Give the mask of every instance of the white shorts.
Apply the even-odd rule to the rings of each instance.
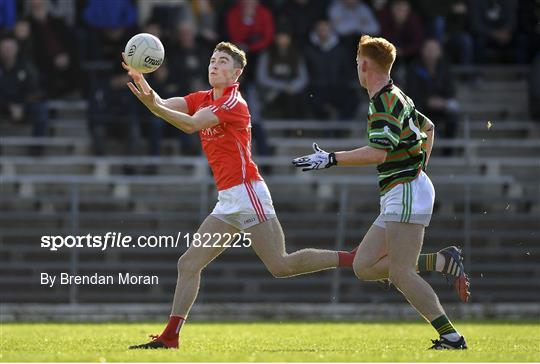
[[[276,217],[276,215],[270,193],[264,181],[247,181],[242,184],[218,192],[218,201],[211,215],[235,227],[240,230],[244,230],[260,223]]]
[[[433,185],[428,176],[422,171],[413,181],[400,184],[394,187],[381,197],[380,204],[380,214],[375,221],[374,225],[385,228],[387,221],[420,224],[428,227],[432,216],[435,193]]]

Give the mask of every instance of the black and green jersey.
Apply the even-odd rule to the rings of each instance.
[[[425,156],[423,145],[427,137],[425,133],[421,131],[426,122],[427,118],[415,109],[414,102],[389,80],[388,84],[384,87],[370,100],[368,118],[368,125],[367,129],[369,145],[375,148],[384,149],[388,152],[386,160],[381,164],[377,166],[380,194],[383,195],[397,184],[411,181],[417,177],[423,167]]]

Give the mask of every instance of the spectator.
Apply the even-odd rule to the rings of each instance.
[[[379,24],[371,9],[363,2],[359,0],[334,0],[329,9],[329,18],[333,28],[340,37],[341,43],[347,53],[348,58],[352,61],[346,63],[347,79],[353,79],[356,75],[356,69],[353,61],[356,56],[357,46],[360,36],[364,34],[377,35],[380,31]]]
[[[332,25],[340,37],[347,38],[351,37],[357,42],[359,37],[363,34],[376,35],[380,32],[379,24],[370,7],[360,0],[334,0],[329,9],[329,17]]]
[[[259,0],[237,0],[236,4],[227,11],[226,18],[226,24],[227,32],[231,41],[245,51],[249,62],[242,75],[242,92],[245,96],[249,105],[252,119],[252,133],[256,143],[257,152],[261,155],[267,155],[271,154],[271,149],[267,143],[265,131],[261,123],[260,106],[260,97],[258,96],[254,82],[255,66],[257,63],[258,55],[263,51],[272,43],[274,36],[274,19],[272,14],[269,9],[259,3]]]
[[[302,49],[309,43],[309,35],[318,20],[326,16],[328,5],[328,0],[318,0],[314,1],[306,0],[288,0],[284,5],[280,12],[280,19],[284,19],[290,27],[293,40],[296,46]]]
[[[46,86],[46,90],[49,97],[60,97],[71,93],[82,86],[78,83],[77,69],[78,65],[76,46],[76,40],[72,37],[73,32],[65,23],[62,19],[51,16],[48,11],[48,3],[44,0],[30,0],[29,17],[34,57],[38,71],[42,79],[42,84]]]
[[[396,46],[397,54],[397,60],[394,65],[392,75],[396,84],[400,84],[404,82],[405,78],[406,67],[418,54],[422,44],[423,32],[418,15],[413,12],[408,0],[395,0],[390,3],[389,7],[381,14],[381,28],[382,36],[390,41]]]
[[[149,126],[149,147],[150,155],[158,157],[161,153],[161,148],[163,137],[168,137],[178,139],[182,155],[195,155],[200,154],[194,135],[188,135],[169,124],[163,120],[148,112]],[[150,83],[155,91],[164,99],[178,96],[178,85],[170,76],[171,72],[166,62],[148,77]]]
[[[346,78],[347,74],[345,67],[346,63],[350,62],[354,64],[354,59],[347,59],[347,55],[341,44],[338,36],[332,29],[328,20],[321,20],[316,23],[315,27],[310,36],[310,43],[306,49],[306,59],[310,80],[309,90],[310,108],[314,117],[324,119],[332,118],[335,119],[350,119],[353,117],[357,107],[357,100],[354,91],[348,86],[351,80]]]
[[[50,13],[56,18],[62,18],[66,24],[70,27],[74,27],[76,20],[76,8],[77,6],[76,1],[54,0],[48,0],[49,8]]]
[[[34,51],[33,40],[31,34],[31,27],[29,21],[25,19],[21,19],[16,22],[13,32],[13,34],[16,39],[19,46],[19,56],[24,59],[28,60],[35,64],[34,57]]]
[[[463,0],[440,0],[435,2],[431,0],[415,0],[414,2],[423,18],[423,23],[427,25],[427,37],[436,38],[440,43],[445,45],[446,53],[454,60],[461,64],[469,65],[473,63],[474,59],[474,46],[472,37],[469,28],[469,18],[467,1]]]
[[[187,94],[206,87],[208,83],[207,78],[208,58],[214,48],[207,47],[204,42],[200,42],[197,36],[195,24],[189,21],[185,21],[178,24],[175,28],[176,32],[172,35],[171,42],[168,47],[167,52],[167,56],[172,74],[172,76],[179,85],[179,92],[182,94]]]
[[[256,53],[262,51],[270,45],[273,39],[274,33],[274,22],[272,14],[267,8],[260,4],[258,0],[239,0],[236,5],[227,13],[227,22],[228,30],[231,41],[252,53]]]
[[[94,152],[98,155],[106,154],[107,139],[111,137],[124,139],[127,134],[127,154],[134,156],[139,149],[140,133],[139,104],[125,85],[130,80],[120,65],[121,57],[120,53],[129,39],[137,30],[133,28],[136,24],[137,12],[133,4],[126,0],[119,0],[112,2],[108,2],[101,0],[89,0],[83,11],[83,16],[89,29],[92,50],[91,54],[96,68],[89,71],[90,79],[88,118],[94,144]],[[109,3],[115,6],[108,7]]]
[[[422,112],[429,116],[436,124],[438,133],[446,138],[454,138],[456,134],[459,120],[458,105],[456,98],[456,91],[454,85],[454,79],[448,64],[443,56],[441,45],[436,39],[427,39],[423,45],[420,60],[411,65],[411,68],[408,73],[407,86],[407,93],[415,102],[416,107]],[[444,151],[446,155],[449,151]]]
[[[0,0],[0,30],[12,30],[15,24],[17,17],[16,5],[15,0]]]
[[[256,64],[258,54],[268,47],[272,43],[274,35],[274,20],[272,14],[267,8],[260,4],[258,0],[238,0],[235,6],[228,11],[227,16],[227,28],[230,40],[245,51],[251,64]],[[245,81],[251,81],[254,71],[247,68],[243,77]]]
[[[237,6],[237,0],[211,0],[212,8],[215,14],[215,28],[218,35],[218,41],[222,39],[226,39],[230,40],[230,36],[228,32],[228,15],[230,11],[233,7]]]
[[[195,11],[197,20],[200,38],[205,41],[204,42],[212,45],[217,43],[219,38],[218,34],[216,30],[218,18],[216,12],[212,5],[214,4],[209,0],[198,0],[194,2]]]
[[[466,65],[471,65],[474,61],[474,42],[469,27],[469,11],[468,2],[461,0],[450,1],[450,8],[445,15],[445,26],[444,31],[445,35],[445,44],[449,50],[453,55],[453,59],[457,60],[458,63]]]
[[[150,1],[146,0],[137,0],[137,6],[139,17],[139,23],[141,26],[150,22],[157,22],[164,31],[167,32],[171,29],[175,29],[177,24],[184,21],[195,21],[191,7],[190,1],[184,0],[154,0]]]
[[[88,26],[99,29],[124,27],[125,28],[134,27],[137,21],[137,9],[132,1],[128,0],[116,0],[112,1],[102,0],[88,0],[83,12],[83,19]]]
[[[167,49],[167,64],[162,66],[149,76],[151,85],[155,85],[158,94],[165,98],[188,94],[207,87],[207,63],[211,50],[202,43],[197,41],[195,25],[190,21],[184,21],[176,26],[176,30]],[[170,137],[178,137],[182,154],[191,155],[199,154],[199,150],[196,135],[188,135],[169,125],[160,119],[150,114],[151,139],[150,144],[150,153],[158,156],[163,136]]]
[[[0,119],[15,123],[27,122],[33,124],[33,135],[41,137],[45,135],[48,120],[46,103],[42,101],[42,93],[39,86],[39,80],[35,70],[29,62],[19,56],[19,49],[18,44],[15,38],[9,36],[0,40]]]
[[[304,117],[304,91],[308,82],[308,76],[305,62],[296,47],[292,42],[291,35],[287,32],[282,30],[276,33],[275,41],[259,58],[257,66],[257,80],[262,88],[262,93],[264,101],[264,108],[263,112],[266,117],[273,118],[298,119]]]
[[[488,50],[493,52],[496,61],[508,61],[507,55],[511,55],[510,61],[516,62],[520,57],[517,53],[518,50],[516,46],[515,32],[517,25],[518,6],[517,1],[511,0],[479,0],[470,2],[470,12],[472,28],[475,41],[476,62],[481,63],[487,63],[492,57],[488,54]]]
[[[392,42],[396,47],[399,58],[409,61],[418,55],[420,49],[422,44],[423,31],[421,26],[419,17],[412,11],[408,0],[394,0],[390,5],[389,11],[384,12],[381,19],[381,28],[382,36]]]

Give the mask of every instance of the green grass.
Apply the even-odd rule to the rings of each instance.
[[[1,325],[1,347],[0,362],[16,362],[20,361],[41,362],[59,361],[64,362],[82,361],[89,362],[156,362],[189,361],[198,362],[221,361],[311,362],[356,361],[385,362],[391,361],[428,362],[517,362],[540,361],[540,323],[472,323],[458,322],[458,329],[466,336],[470,349],[466,351],[437,351],[425,350],[430,344],[429,338],[436,338],[435,331],[426,323],[326,323],[277,323],[189,323],[183,328],[181,350],[127,350],[128,345],[146,342],[148,333],[159,333],[164,325],[160,323],[59,324],[53,323],[34,324],[10,323]]]

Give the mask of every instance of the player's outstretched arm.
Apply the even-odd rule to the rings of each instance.
[[[209,107],[201,109],[191,116],[185,113],[168,108],[164,106],[160,105],[157,110],[156,115],[186,133],[191,134],[203,129],[209,128],[219,124],[219,119]]]
[[[386,158],[387,150],[374,148],[370,146],[362,147],[351,151],[333,152],[329,153],[319,148],[317,144],[313,142],[313,148],[315,153],[294,159],[292,163],[304,171],[328,168],[335,165],[344,166],[360,166],[383,163]]]
[[[158,101],[158,96],[151,88],[149,92],[143,91],[142,85],[136,83],[137,86],[130,82],[127,85],[133,94],[155,115],[161,118],[172,125],[186,133],[191,134],[202,129],[208,128],[219,124],[219,119],[209,107],[201,109],[193,115],[189,115],[183,112],[174,110],[169,108]]]
[[[144,93],[149,93],[152,88],[144,77],[143,74],[135,70],[128,65],[126,61],[125,53],[122,52],[123,61],[122,66],[128,73],[128,74],[133,80],[140,88]],[[183,97],[175,97],[167,99],[162,99],[156,92],[156,102],[168,108],[186,113],[188,112],[188,107],[186,102]]]
[[[343,166],[358,166],[375,165],[382,164],[385,160],[388,152],[384,149],[375,148],[370,146],[366,146],[349,151],[336,152],[336,158],[338,165]]]

